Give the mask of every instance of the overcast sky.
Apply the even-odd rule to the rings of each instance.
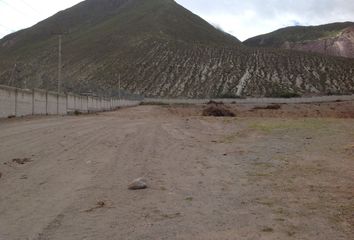
[[[316,25],[339,21],[354,21],[354,0],[175,0],[180,4],[203,18],[212,24],[235,36],[241,40],[244,40],[250,37],[269,32],[285,26],[302,25]],[[20,29],[28,27],[60,11],[76,4],[82,0],[0,0],[0,38],[7,34]]]

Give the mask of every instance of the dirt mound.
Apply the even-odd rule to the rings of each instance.
[[[281,109],[281,105],[277,104],[270,104],[272,105],[263,106],[259,106],[252,108],[255,110],[277,110]]]
[[[202,115],[205,116],[225,117],[235,117],[235,113],[229,109],[222,105],[212,105],[203,110],[203,111]]]
[[[213,101],[215,100],[211,100],[206,104],[209,105],[224,105],[224,103],[220,101],[221,102]]]

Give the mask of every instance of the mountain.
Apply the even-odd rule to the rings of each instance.
[[[354,22],[345,22],[343,23],[335,23],[318,26],[311,26],[307,27],[303,26],[297,26],[284,28],[270,33],[251,38],[245,41],[244,44],[251,47],[267,47],[289,49],[310,52],[322,53],[327,55],[347,57],[350,58],[354,58]]]
[[[133,93],[156,97],[214,97],[237,96],[275,96],[339,93],[354,93],[354,65],[353,60],[284,50],[249,48],[244,46],[238,39],[215,28],[205,21],[171,0],[88,0],[59,13],[31,27],[9,35],[0,40],[0,84],[9,84],[20,87],[39,88],[55,90],[57,85],[58,59],[58,34],[63,34],[62,57],[63,55],[62,87],[65,91],[80,92],[103,92],[107,93],[117,90],[118,86]]]

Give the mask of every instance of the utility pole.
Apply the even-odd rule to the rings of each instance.
[[[61,78],[62,62],[62,36],[60,33],[59,38],[58,55],[58,80],[57,84],[58,84],[57,88],[58,94],[60,93],[61,89]]]
[[[119,73],[119,93],[118,91],[119,97],[119,101],[121,98],[121,76]]]
[[[58,75],[57,86],[57,115],[61,114],[60,113],[59,100],[60,99],[59,95],[61,91],[61,79],[62,61],[62,34],[59,34],[58,52]]]
[[[16,71],[17,63],[15,63],[10,77],[9,84],[7,85],[12,86],[15,72]]]

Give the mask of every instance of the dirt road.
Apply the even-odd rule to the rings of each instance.
[[[169,239],[232,239],[312,239],[329,240],[352,239],[354,232],[354,180],[354,119],[302,118],[294,120],[283,118],[208,118],[196,116],[192,111],[181,111],[172,107],[152,106],[142,106],[110,113],[73,117],[30,118],[0,121],[0,128],[0,240],[72,240],[85,239],[89,240],[138,239],[144,240]],[[129,191],[126,186],[137,177],[145,177],[150,188],[140,191]]]

